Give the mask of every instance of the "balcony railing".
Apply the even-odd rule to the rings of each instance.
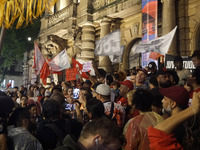
[[[74,12],[75,12],[74,10],[75,8],[73,4],[71,5],[70,5],[57,12],[54,14],[47,17],[45,18],[48,19],[47,24],[47,28],[48,28],[55,25],[56,24],[62,21],[65,21],[69,18],[74,16],[75,15]]]
[[[94,11],[97,11],[105,8],[106,7],[116,4],[122,1],[126,1],[124,0],[97,0],[93,3]]]

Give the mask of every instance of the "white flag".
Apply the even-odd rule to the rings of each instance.
[[[107,35],[101,39],[95,42],[96,47],[95,48],[94,53],[95,55],[106,56],[112,55],[119,54],[120,50],[120,30],[118,29]]]
[[[121,49],[119,53],[115,55],[109,55],[110,61],[111,59],[112,64],[121,63],[122,61],[123,54],[124,46],[121,46]]]
[[[53,71],[58,72],[68,68],[70,68],[70,64],[67,53],[66,54],[66,50],[64,50],[61,52],[51,60],[49,62],[47,59],[47,62],[49,66],[51,71]]]
[[[177,27],[177,25],[171,32],[165,35],[153,40],[142,43],[137,45],[134,52],[135,53],[152,52],[156,52],[161,54],[162,55],[168,54],[167,53],[171,44],[173,38],[175,34]]]

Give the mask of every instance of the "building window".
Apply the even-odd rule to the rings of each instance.
[[[5,78],[1,84],[1,87],[5,88],[6,84],[6,81]]]
[[[11,83],[11,88],[14,88],[15,84],[15,81],[13,80],[9,80],[9,83]]]

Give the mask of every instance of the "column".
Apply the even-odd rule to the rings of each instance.
[[[175,0],[162,0],[163,7],[161,8],[163,9],[162,12],[162,35],[164,35],[170,32],[176,25],[176,17],[175,4]],[[176,33],[175,35],[169,50],[168,53],[172,55],[177,55],[177,50]]]
[[[110,73],[112,73],[111,64],[111,60],[110,62],[109,56],[99,56],[99,68],[103,68],[105,70]],[[105,36],[110,33],[110,22],[111,20],[107,18],[104,18],[101,22],[100,24],[101,28],[100,35],[100,39],[104,37]]]
[[[85,23],[84,23],[82,27],[82,44],[81,59],[85,61],[93,60],[94,59],[94,55],[95,39],[95,29],[93,24],[91,23],[93,22],[89,22],[89,21]]]

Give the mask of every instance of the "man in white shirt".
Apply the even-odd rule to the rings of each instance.
[[[185,82],[190,74],[191,74],[189,70],[184,68],[183,65],[183,60],[181,56],[177,56],[174,58],[175,72],[176,70],[178,77],[179,75],[179,81],[178,85],[182,86],[186,83]]]

